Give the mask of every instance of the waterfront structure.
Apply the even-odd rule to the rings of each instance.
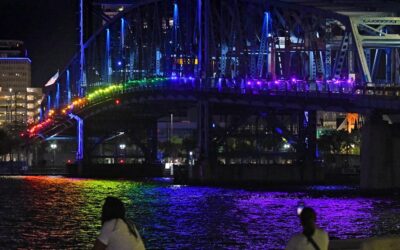
[[[194,154],[198,163],[188,176],[201,181],[211,181],[221,179],[247,178],[251,180],[285,180],[310,181],[319,177],[316,144],[317,111],[327,111],[360,113],[366,116],[365,139],[362,181],[364,186],[397,185],[388,174],[396,165],[381,163],[387,157],[395,163],[396,142],[392,148],[387,141],[395,140],[396,116],[400,112],[399,88],[400,80],[398,70],[400,63],[397,47],[400,37],[396,32],[400,21],[390,3],[382,4],[370,0],[366,5],[369,9],[344,3],[341,7],[324,0],[322,5],[299,1],[275,1],[269,2],[248,0],[230,1],[195,0],[193,1],[138,1],[115,17],[79,47],[80,51],[47,91],[42,107],[44,115],[41,123],[29,128],[29,136],[33,139],[52,137],[77,125],[77,141],[76,160],[81,163],[85,158],[86,143],[96,147],[121,131],[130,132],[135,144],[140,147],[147,164],[157,161],[157,121],[169,115],[195,117],[197,145]],[[298,168],[264,168],[265,165],[282,166],[288,163]],[[383,174],[389,181],[374,182],[376,174]],[[238,148],[248,159],[235,159]],[[247,177],[234,169],[244,169],[243,173],[253,173]],[[219,165],[240,165],[236,168],[226,168]],[[378,13],[368,12],[372,5]],[[376,156],[370,152],[381,152],[377,158],[371,159]],[[375,137],[380,138],[382,144],[376,142]]]

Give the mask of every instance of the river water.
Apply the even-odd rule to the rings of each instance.
[[[292,234],[301,230],[296,213],[297,204],[301,201],[314,208],[318,214],[318,225],[328,231],[331,239],[363,238],[377,235],[400,234],[400,200],[398,196],[382,197],[361,197],[355,188],[343,186],[310,186],[297,191],[261,191],[208,187],[178,186],[162,180],[142,182],[137,182],[122,180],[99,180],[56,177],[0,177],[0,249],[26,248],[31,249],[90,249],[100,229],[100,216],[102,203],[105,197],[109,195],[120,197],[126,203],[128,216],[136,224],[144,239],[148,249],[282,249]]]

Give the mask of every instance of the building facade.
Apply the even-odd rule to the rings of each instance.
[[[42,96],[42,88],[31,88],[29,87],[22,91],[12,91],[14,90],[0,88],[0,127],[15,123],[23,125],[24,124],[29,124],[39,120],[39,109]]]
[[[42,96],[42,92],[41,88],[31,88],[31,60],[27,57],[23,42],[16,40],[0,40],[0,128],[12,124],[28,124],[37,120],[39,115],[39,107]]]

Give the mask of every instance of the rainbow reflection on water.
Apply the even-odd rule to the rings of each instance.
[[[5,248],[60,249],[90,249],[100,229],[99,219],[102,202],[106,196],[111,195],[122,198],[127,205],[128,217],[134,221],[139,228],[149,249],[241,249],[245,248],[282,249],[291,235],[298,231],[300,226],[296,213],[297,206],[300,200],[315,208],[319,215],[318,224],[329,232],[332,239],[362,238],[371,236],[400,233],[400,201],[398,197],[374,198],[357,197],[357,192],[346,187],[313,187],[301,192],[285,192],[255,191],[208,187],[177,186],[161,182],[135,182],[123,180],[107,180],[73,179],[58,177],[0,177],[0,219],[2,223],[0,227],[0,241]]]

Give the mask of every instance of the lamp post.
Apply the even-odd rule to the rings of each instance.
[[[53,142],[53,143],[50,144],[50,146],[53,152],[53,167],[55,167],[55,151],[57,148],[57,144]]]
[[[125,158],[125,154],[126,154],[125,150],[126,148],[126,144],[122,143],[120,144],[119,145],[119,149],[120,147],[122,157]],[[120,163],[124,163],[124,160],[122,159],[121,158]]]

